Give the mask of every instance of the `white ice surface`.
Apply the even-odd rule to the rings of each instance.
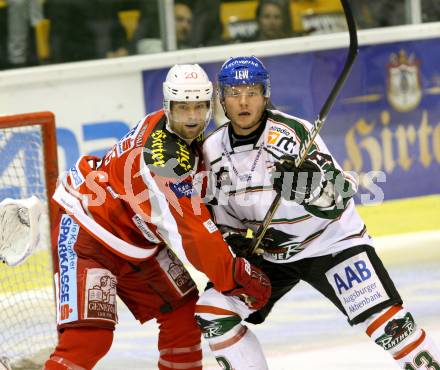
[[[262,343],[271,370],[387,370],[398,369],[393,360],[364,334],[361,326],[351,327],[347,324],[345,317],[329,302],[305,283],[301,283],[278,303],[264,324],[257,326],[250,325]],[[420,234],[403,235],[399,237],[388,237],[377,239],[376,247],[397,287],[404,301],[405,307],[412,312],[416,320],[440,346],[440,231]],[[157,369],[156,365],[158,354],[156,349],[157,333],[155,322],[150,322],[142,326],[134,319],[129,311],[119,305],[119,323],[116,330],[114,343],[109,353],[97,366],[97,370],[116,370]],[[214,370],[219,368],[203,340],[204,358],[204,369]]]

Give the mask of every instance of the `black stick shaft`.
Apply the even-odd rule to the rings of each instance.
[[[358,53],[358,45],[356,25],[354,19],[351,9],[349,5],[349,0],[341,0],[342,5],[346,19],[350,40],[349,48],[344,66],[333,87],[322,107],[318,115],[306,140],[301,145],[299,153],[295,160],[295,166],[300,167],[306,158],[315,139],[322,127],[333,104],[348,76]],[[251,248],[254,253],[259,246],[273,217],[279,206],[281,201],[281,197],[278,191],[275,197],[256,233]]]

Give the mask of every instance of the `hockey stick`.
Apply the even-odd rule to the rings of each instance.
[[[320,131],[334,102],[349,74],[358,52],[358,44],[356,27],[353,15],[349,4],[349,0],[341,0],[348,27],[350,42],[346,60],[343,68],[330,93],[320,111],[307,138],[302,144],[298,155],[294,161],[295,167],[299,168],[303,163],[307,156],[309,151],[313,144],[314,140]],[[250,246],[251,254],[256,253],[270,223],[281,202],[281,196],[278,192],[275,197],[255,235]],[[251,229],[248,229],[247,238],[252,237],[253,233]]]

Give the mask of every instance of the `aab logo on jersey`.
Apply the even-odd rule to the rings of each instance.
[[[273,147],[279,151],[290,154],[294,153],[294,147],[296,146],[296,142],[293,138],[291,133],[285,128],[273,125],[269,130],[267,140],[267,145]]]
[[[59,306],[59,324],[69,322],[78,319],[77,304],[76,276],[77,270],[77,256],[73,248],[76,241],[79,230],[79,226],[75,223],[71,217],[67,215],[63,215],[61,219],[58,240],[59,274],[59,297],[57,297]]]
[[[356,318],[356,316],[381,302],[386,301],[389,297],[385,290],[372,265],[366,252],[363,252],[344,261],[326,272],[326,276],[329,282],[332,286],[345,309],[350,319]]]
[[[363,259],[358,261],[354,262],[352,266],[350,265],[344,267],[343,273],[336,273],[333,275],[336,286],[338,290],[339,294],[352,288],[355,284],[359,284],[371,278],[372,274],[371,269],[367,268],[366,262]]]

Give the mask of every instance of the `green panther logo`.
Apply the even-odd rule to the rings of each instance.
[[[216,357],[216,359],[221,368],[221,369],[226,370],[233,370],[232,366],[228,360],[224,357],[222,356],[218,356],[220,357]]]

